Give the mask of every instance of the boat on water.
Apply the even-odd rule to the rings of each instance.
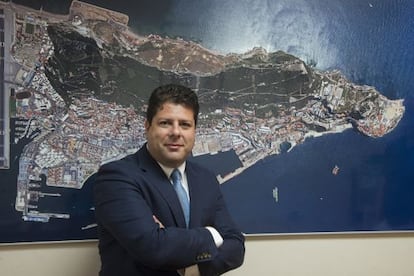
[[[94,223],[81,227],[81,230],[87,230],[88,229],[97,227],[97,224],[95,223]]]
[[[336,164],[332,170],[332,174],[334,175],[337,175],[339,172],[339,168]]]
[[[278,195],[278,187],[275,187],[272,192],[273,192],[273,198],[274,198],[276,202],[278,202],[278,198],[279,200]]]

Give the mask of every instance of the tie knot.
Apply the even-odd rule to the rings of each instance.
[[[171,180],[172,178],[173,183],[177,183],[181,181],[181,174],[179,170],[178,169],[174,169],[171,175]]]

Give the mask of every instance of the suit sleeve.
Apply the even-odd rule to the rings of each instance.
[[[137,263],[156,269],[175,270],[215,258],[219,253],[208,230],[202,227],[187,229],[175,227],[160,228],[153,220],[153,213],[145,198],[144,192],[138,184],[136,178],[131,176],[131,171],[138,168],[121,163],[115,163],[102,166],[99,170],[94,188],[95,212],[100,232],[100,245],[109,247],[114,243],[119,243]],[[210,256],[210,258],[200,260],[199,255]]]
[[[199,264],[199,268],[201,276],[208,275],[219,275],[243,265],[245,251],[244,242],[245,241],[244,237],[232,219],[228,211],[218,183],[215,176],[213,182],[215,182],[217,191],[216,192],[217,197],[216,212],[213,226],[221,235],[224,241],[222,245],[218,250],[218,253],[212,260]]]

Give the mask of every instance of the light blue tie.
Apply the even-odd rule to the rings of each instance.
[[[182,184],[181,179],[181,174],[179,170],[178,169],[174,169],[171,175],[171,177],[173,184],[175,190],[179,199],[184,215],[187,227],[188,227],[189,223],[190,212],[189,207],[189,200],[186,192]]]

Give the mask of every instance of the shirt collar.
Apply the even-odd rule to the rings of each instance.
[[[172,173],[175,168],[168,167],[164,165],[157,161],[157,162],[160,166],[166,175],[168,179],[170,177]],[[185,162],[178,167],[177,168],[180,172],[183,177],[184,175],[186,164],[186,162]]]

